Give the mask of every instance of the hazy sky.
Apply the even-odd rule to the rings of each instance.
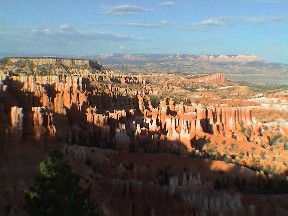
[[[172,53],[187,54],[254,54],[259,55],[270,61],[288,63],[288,0],[175,0],[171,1],[161,0],[144,0],[140,1],[134,0],[55,0],[0,0],[0,53],[27,54],[48,54],[81,55],[123,53],[161,53],[168,54]]]

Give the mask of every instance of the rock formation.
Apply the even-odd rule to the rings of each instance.
[[[171,99],[165,99],[161,101],[159,107],[153,107],[149,97],[153,92],[144,90],[149,86],[141,76],[129,76],[119,75],[97,66],[98,72],[87,72],[80,76],[56,75],[37,76],[27,75],[16,76],[8,74],[2,77],[2,93],[10,96],[3,99],[4,113],[3,118],[10,119],[8,128],[2,129],[6,142],[15,143],[31,139],[37,142],[48,144],[63,143],[69,143],[93,146],[109,146],[115,148],[128,150],[130,144],[140,147],[144,147],[145,151],[158,151],[181,152],[190,151],[198,148],[198,137],[213,136],[219,142],[229,139],[236,142],[253,142],[261,146],[269,144],[270,139],[261,123],[253,120],[250,108],[237,108],[225,106],[218,106],[204,107],[199,104],[184,105],[183,103],[177,104]],[[52,68],[61,65],[74,68],[88,67],[94,71],[97,64],[87,60],[47,59],[16,59],[8,59],[15,63],[31,61],[36,65],[41,66],[50,64]],[[222,75],[216,74],[192,79],[192,82],[217,83],[223,86],[227,81]],[[138,91],[139,87],[144,91]],[[136,87],[131,89],[127,86]],[[286,130],[281,127],[281,131]],[[145,147],[149,143],[149,147]]]
[[[201,180],[199,172],[196,177],[189,172],[183,172],[181,176],[170,176],[167,185],[161,186],[157,180],[157,176],[159,177],[159,172],[152,171],[156,168],[142,167],[131,162],[130,164],[121,164],[115,167],[113,164],[114,157],[109,158],[102,153],[78,146],[66,146],[64,149],[65,154],[77,161],[85,162],[89,161],[88,167],[93,167],[94,171],[105,180],[102,187],[109,188],[106,192],[108,197],[112,196],[114,201],[109,204],[109,209],[117,209],[119,215],[163,215],[167,214],[174,215],[205,215],[209,214],[218,215],[218,214],[227,215],[248,214],[248,210],[243,205],[240,194],[236,194],[220,193],[214,190],[213,181]],[[91,172],[87,181],[93,182],[95,177]],[[105,206],[105,202],[102,198],[100,202]],[[178,181],[179,177],[182,181]],[[92,191],[94,184],[92,184]]]
[[[196,78],[192,78],[191,81],[193,83],[202,83],[215,84],[215,83],[220,85],[224,85],[228,84],[228,80],[221,74],[217,73],[216,74],[206,75]]]
[[[104,68],[95,61],[48,58],[8,58],[0,72],[0,145],[2,149],[10,150],[17,146],[41,146],[48,149],[61,145],[67,157],[89,167],[89,174],[83,178],[84,186],[90,181],[95,194],[112,194],[111,201],[103,202],[103,209],[109,209],[109,204],[123,215],[221,215],[254,214],[253,205],[249,211],[245,209],[239,194],[222,193],[216,190],[213,181],[201,176],[196,172],[174,170],[169,173],[167,166],[150,167],[149,162],[160,163],[166,159],[153,161],[152,157],[145,160],[146,164],[138,165],[142,161],[134,158],[132,162],[122,161],[121,153],[129,157],[134,154],[143,157],[158,153],[169,153],[175,155],[193,156],[197,158],[208,158],[226,160],[259,170],[263,168],[266,171],[282,174],[287,170],[288,158],[283,145],[280,149],[273,146],[275,139],[284,139],[287,134],[286,123],[280,123],[272,129],[282,136],[275,137],[270,126],[255,119],[252,115],[253,107],[240,107],[225,105],[217,105],[205,106],[187,101],[176,102],[171,98],[163,98],[157,103],[151,99],[156,95],[177,87],[166,85],[162,88],[147,82],[142,76],[118,74]],[[221,86],[229,83],[222,74],[213,74],[196,78],[188,79],[187,83],[211,84]],[[97,188],[100,184],[106,191],[100,193]],[[101,153],[100,148],[107,149],[106,155]],[[117,158],[113,162],[109,155]],[[94,147],[99,147],[96,152]]]

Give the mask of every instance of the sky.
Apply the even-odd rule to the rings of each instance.
[[[238,54],[259,55],[268,61],[275,62],[288,63],[288,0],[156,0],[70,0],[0,0],[0,53],[16,54],[20,56],[25,54],[42,55],[91,55],[120,53],[139,54],[191,54],[196,55],[203,54],[216,55],[221,54],[234,55]]]

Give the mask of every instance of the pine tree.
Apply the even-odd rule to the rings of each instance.
[[[64,159],[62,152],[58,150],[53,150],[48,155],[45,160],[40,163],[40,174],[36,178],[36,183],[35,188],[30,188],[30,191],[25,192],[26,210],[31,216],[93,216],[99,215],[95,213],[95,207],[89,199],[90,190],[89,189],[82,191],[79,185],[80,176],[72,172],[70,167]]]

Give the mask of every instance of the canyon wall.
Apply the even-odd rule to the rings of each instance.
[[[272,134],[264,128],[262,123],[253,118],[249,108],[240,108],[221,106],[204,107],[199,104],[183,105],[183,103],[177,104],[171,99],[165,99],[161,101],[158,107],[154,108],[151,103],[149,97],[153,92],[149,84],[146,84],[144,79],[138,76],[127,76],[110,73],[104,74],[85,74],[81,76],[54,75],[44,76],[29,76],[25,75],[17,76],[2,75],[1,80],[1,93],[2,97],[1,104],[1,131],[3,143],[35,142],[47,145],[60,143],[108,147],[137,151],[141,147],[146,151],[185,152],[199,149],[200,138],[208,142],[234,144],[238,145],[242,142],[249,146],[269,146]],[[285,165],[277,162],[278,158],[270,157],[268,151],[264,150],[269,158],[274,161],[280,166],[279,170],[285,171]],[[215,78],[223,80],[222,76],[215,75],[211,78],[207,77],[202,78],[212,80]]]

